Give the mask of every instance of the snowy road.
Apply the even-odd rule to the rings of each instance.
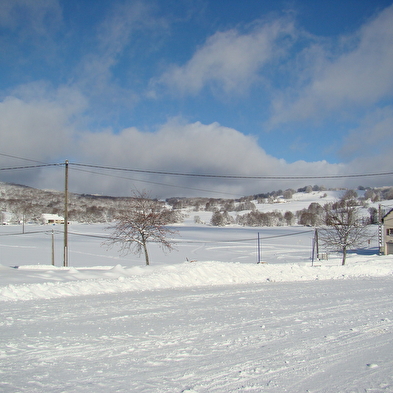
[[[0,391],[5,392],[292,392],[393,392],[393,277],[360,279],[275,283],[138,291],[122,293],[0,303]]]

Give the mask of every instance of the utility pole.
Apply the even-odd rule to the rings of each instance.
[[[64,256],[63,261],[64,261],[63,265],[64,267],[68,267],[68,164],[68,160],[66,160],[65,163],[65,190],[64,221]]]
[[[314,266],[314,261],[315,259],[319,259],[319,245],[318,234],[318,230],[319,229],[315,228],[313,241],[312,258],[312,266]]]
[[[383,253],[384,248],[383,247],[383,237],[382,218],[382,211],[381,204],[379,204],[378,213],[378,241],[379,251],[379,255],[382,255]]]
[[[52,234],[51,238],[52,242],[52,264],[54,267],[55,263],[55,259],[54,246],[54,231],[52,228]]]

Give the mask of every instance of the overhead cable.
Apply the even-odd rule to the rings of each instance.
[[[36,168],[54,166],[58,166],[62,164],[58,164],[56,163],[54,164],[40,164],[27,166],[23,166],[11,167],[0,168],[0,171],[13,170],[29,169]]]
[[[330,179],[345,178],[368,177],[380,176],[393,175],[393,172],[367,173],[358,174],[326,175],[298,175],[294,176],[274,175],[254,175],[250,176],[244,175],[225,175],[215,174],[189,173],[165,171],[146,170],[106,166],[89,164],[75,163],[68,163],[74,166],[87,167],[91,168],[109,170],[127,172],[161,175],[175,176],[192,177],[215,178],[234,179],[257,180],[283,180],[306,179]]]

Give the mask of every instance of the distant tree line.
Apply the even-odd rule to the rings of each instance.
[[[261,212],[257,210],[256,204],[273,204],[281,199],[290,200],[296,192],[309,193],[319,191],[328,191],[324,186],[311,185],[296,189],[289,189],[251,195],[235,199],[196,197],[187,198],[175,197],[160,201],[169,207],[172,215],[171,222],[182,222],[181,211],[205,211],[212,212],[211,225],[221,226],[234,223],[246,226],[262,226],[291,225],[295,224],[315,226],[320,222],[324,206],[314,202],[308,208],[295,212],[288,211],[283,213],[277,210],[269,212]],[[39,223],[43,213],[57,214],[62,216],[64,211],[64,193],[56,191],[41,190],[19,185],[0,183],[0,211],[9,213],[12,217],[12,222],[32,222]],[[119,213],[123,212],[129,208],[131,197],[117,197],[70,193],[69,200],[68,216],[70,221],[89,223],[105,223],[112,222]],[[367,188],[359,186],[358,190],[362,190],[363,198],[357,197],[357,192],[353,190],[344,190],[346,197],[355,199],[364,207],[367,201],[377,202],[379,201],[393,199],[393,187],[377,188]],[[376,222],[379,217],[375,208],[369,208],[369,222]]]
[[[234,218],[230,216],[224,205],[220,211],[215,210],[210,223],[214,226],[223,226],[235,223],[244,226],[286,226],[290,226],[295,224],[312,227],[324,225],[326,213],[337,209],[337,204],[343,201],[351,201],[352,206],[361,207],[366,207],[366,201],[365,196],[363,199],[359,198],[357,192],[353,190],[347,190],[338,202],[333,203],[321,204],[313,201],[308,207],[295,212],[289,211],[284,212],[277,210],[269,212],[262,212],[257,210],[254,204],[249,208],[250,212],[238,215]],[[378,220],[378,212],[376,208],[372,207],[368,209],[368,215],[364,216],[363,219],[365,224],[375,224]],[[385,192],[385,195],[389,195],[389,192]]]

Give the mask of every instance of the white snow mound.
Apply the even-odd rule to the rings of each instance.
[[[203,286],[231,285],[236,284],[323,280],[351,279],[356,278],[389,276],[393,275],[393,256],[367,258],[345,266],[336,264],[313,266],[309,263],[295,264],[252,264],[221,262],[205,262],[185,263],[173,265],[124,268],[120,264],[113,267],[65,268],[58,268],[51,266],[20,266],[18,269],[0,266],[0,301],[9,301],[42,299],[138,291],[142,291]]]

